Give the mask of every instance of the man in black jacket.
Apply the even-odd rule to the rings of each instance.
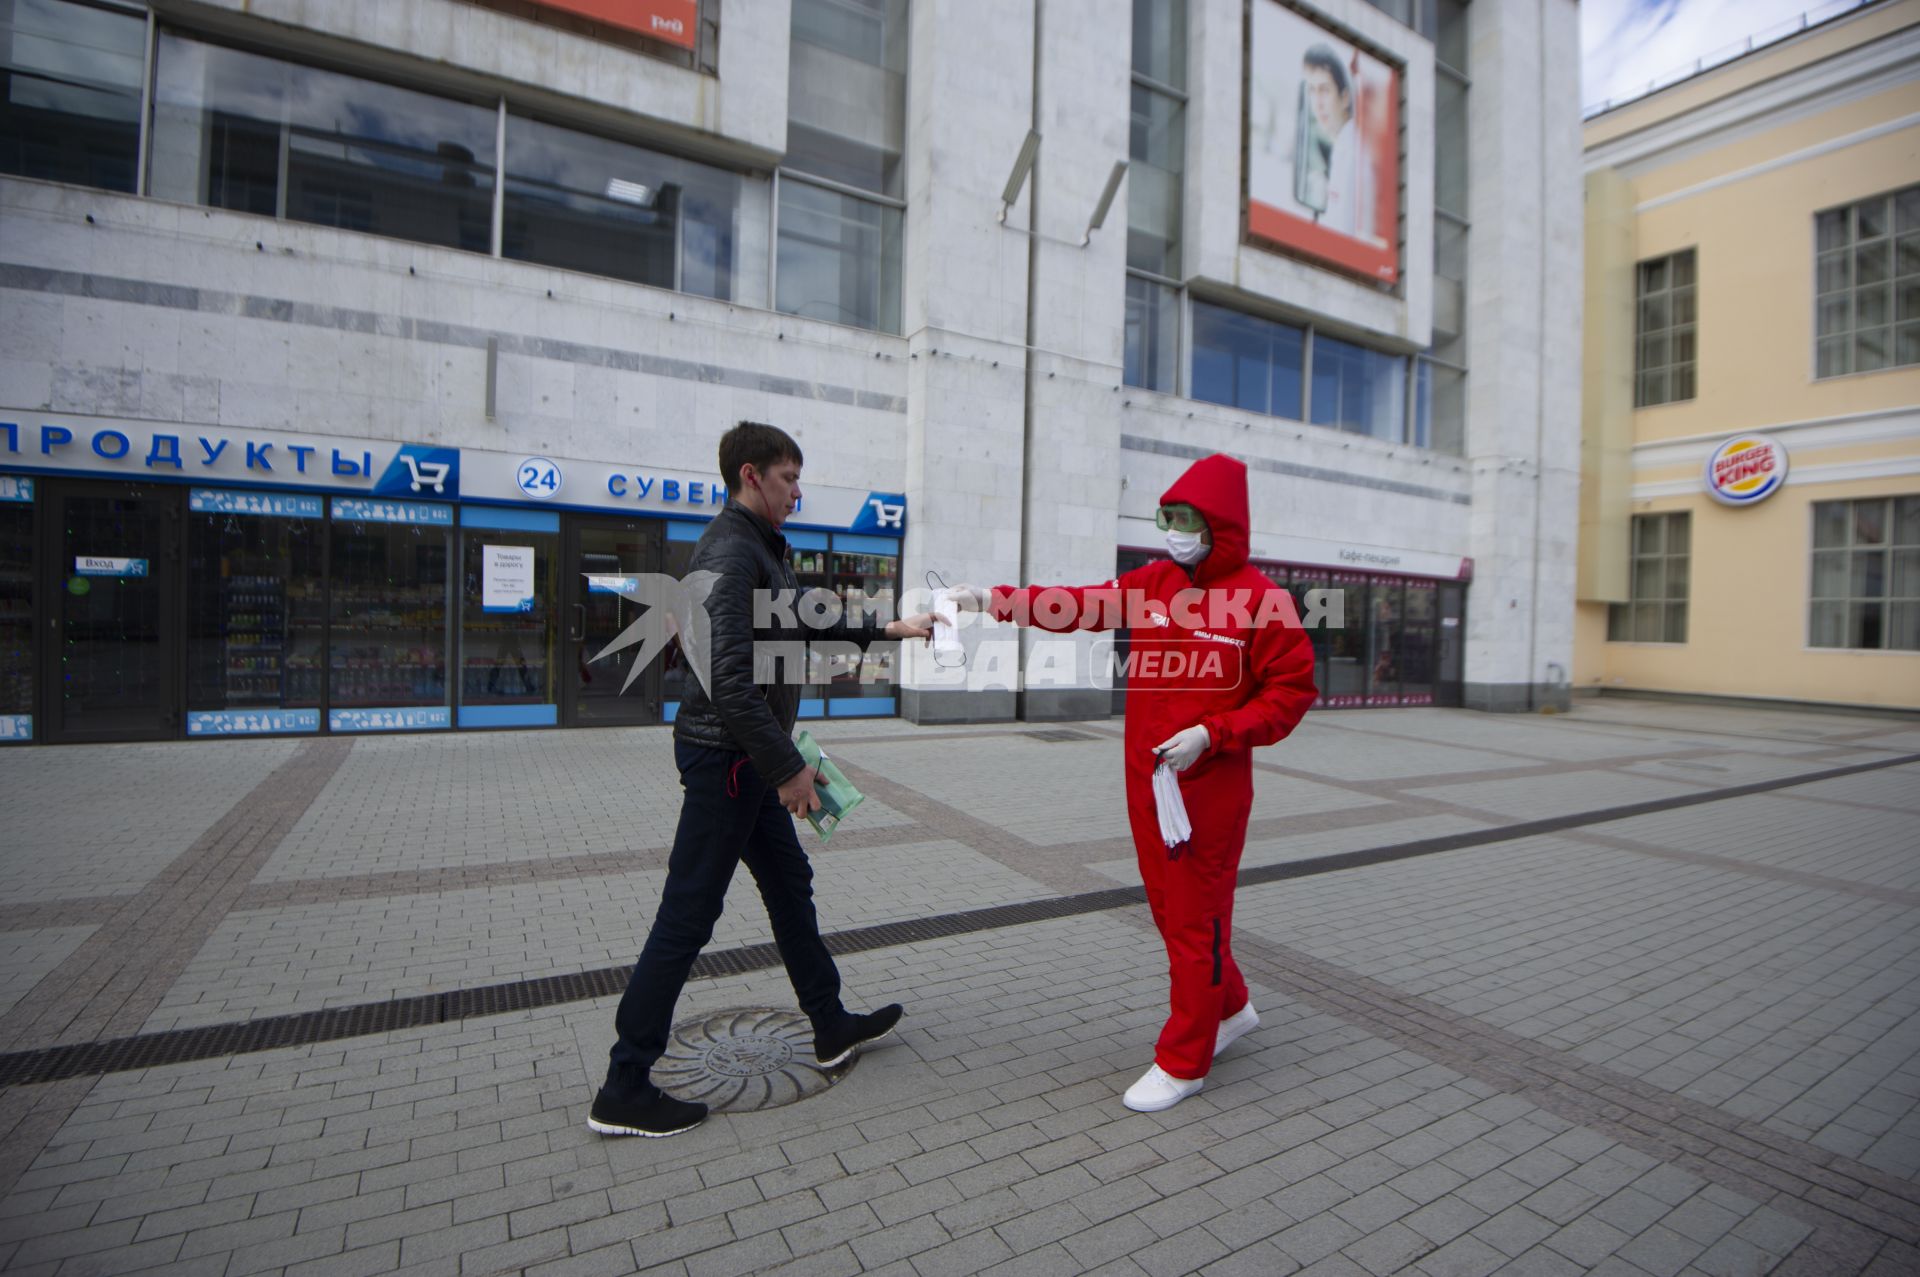
[[[847,1012],[840,999],[840,975],[821,938],[812,900],[810,863],[796,836],[792,817],[818,809],[814,774],[790,739],[802,689],[792,678],[755,681],[755,645],[830,642],[865,646],[878,641],[930,637],[932,617],[922,614],[882,625],[844,619],[825,629],[801,628],[793,602],[800,593],[780,528],[799,502],[802,453],[792,437],[770,425],[742,421],[722,438],[718,456],[729,499],[697,543],[690,569],[717,574],[704,604],[710,622],[707,687],[690,689],[674,721],[674,748],[685,796],[659,909],[618,1010],[609,1073],[590,1110],[589,1127],[605,1135],[667,1136],[696,1126],[707,1113],[706,1105],[675,1099],[651,1083],[649,1071],[665,1050],[674,1006],[698,952],[710,939],[737,863],[744,860],[755,879],[798,1002],[814,1024],[816,1060],[824,1067],[840,1063],[864,1045],[890,1034],[903,1011],[897,1003],[862,1016]]]

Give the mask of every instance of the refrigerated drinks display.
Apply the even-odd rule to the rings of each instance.
[[[324,525],[320,498],[195,489],[190,495],[188,524],[187,687],[189,712],[318,707],[325,632],[324,587]]]
[[[899,543],[896,539],[834,533],[827,565],[830,570],[829,585],[849,607],[849,617],[858,608],[882,623],[895,618],[899,584]],[[898,645],[884,644],[869,648],[858,662],[838,661],[828,684],[829,716],[889,713],[897,693]]]
[[[34,699],[34,513],[32,480],[0,475],[0,741],[29,739]]]
[[[448,566],[452,507],[431,503],[356,499],[335,499],[333,508],[329,704],[333,707],[443,706],[447,704]]]

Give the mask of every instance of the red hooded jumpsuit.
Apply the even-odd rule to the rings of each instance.
[[[1131,627],[1124,753],[1128,814],[1150,907],[1169,953],[1172,1012],[1157,1042],[1155,1062],[1172,1077],[1191,1080],[1208,1074],[1217,1027],[1248,1004],[1248,991],[1230,951],[1232,902],[1253,796],[1251,750],[1288,736],[1317,697],[1312,648],[1288,593],[1248,564],[1249,526],[1246,466],[1217,453],[1194,463],[1163,495],[1161,504],[1188,503],[1205,515],[1212,537],[1212,551],[1191,569],[1169,560],[1155,561],[1096,587],[996,587],[990,604],[993,617],[1057,631]],[[1178,779],[1193,832],[1190,841],[1170,850],[1162,838],[1153,792],[1154,746],[1196,723],[1207,727],[1211,745]],[[1129,595],[1135,600],[1136,616],[1125,613]]]

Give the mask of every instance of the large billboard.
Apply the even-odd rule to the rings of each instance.
[[[533,0],[540,4],[634,31],[661,41],[689,49],[695,48],[697,41],[698,0]]]
[[[1375,280],[1391,283],[1398,279],[1400,71],[1276,0],[1252,0],[1248,49],[1245,172],[1249,235]]]

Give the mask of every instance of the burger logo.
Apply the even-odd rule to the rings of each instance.
[[[1788,457],[1784,447],[1772,439],[1759,435],[1739,435],[1723,443],[1706,460],[1704,477],[1708,493],[1721,503],[1733,506],[1753,506],[1783,486],[1788,470]]]

